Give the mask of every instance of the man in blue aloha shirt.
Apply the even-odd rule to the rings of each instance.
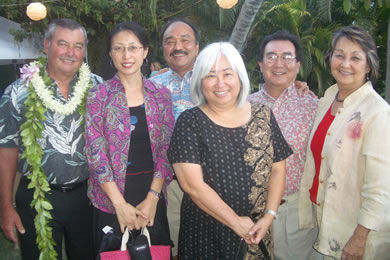
[[[192,73],[192,69],[199,51],[199,41],[200,37],[198,29],[194,25],[183,19],[174,19],[167,22],[162,28],[160,34],[162,41],[164,57],[169,67],[168,71],[151,78],[153,82],[166,86],[171,92],[173,107],[173,113],[176,120],[181,113],[186,110],[193,107],[190,95],[190,81]],[[175,178],[170,184],[167,189],[167,195],[168,205],[167,209],[170,234],[175,246],[172,251],[174,256],[177,256],[178,237],[180,224],[180,209],[183,192]]]
[[[50,213],[53,217],[50,221],[53,238],[56,244],[54,248],[61,260],[63,238],[65,238],[65,246],[68,259],[93,259],[92,240],[92,228],[91,224],[92,210],[87,195],[87,182],[89,175],[84,150],[84,134],[83,113],[79,111],[79,107],[85,106],[84,98],[91,86],[102,82],[101,78],[91,73],[87,65],[83,63],[87,45],[87,37],[85,29],[72,19],[58,19],[49,24],[45,36],[44,45],[47,56],[47,62],[42,60],[22,68],[22,76],[7,88],[0,102],[0,198],[1,226],[6,237],[16,243],[20,242],[21,250],[23,259],[39,259],[40,252],[36,244],[37,235],[34,223],[35,209],[30,206],[33,196],[33,189],[26,188],[31,181],[25,177],[33,172],[24,158],[20,157],[25,148],[22,142],[21,127],[32,108],[37,108],[36,103],[42,104],[46,110],[43,114],[41,137],[36,141],[43,151],[41,165],[51,189],[46,197],[53,207]],[[13,187],[16,171],[20,172],[22,176],[16,195],[16,211],[12,202]],[[31,97],[33,91],[38,95],[36,102],[28,104],[26,99]],[[28,85],[34,87],[28,91]]]

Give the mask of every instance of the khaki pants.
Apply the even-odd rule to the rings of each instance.
[[[172,256],[177,256],[178,252],[178,243],[180,224],[180,212],[181,204],[183,196],[183,192],[179,185],[177,180],[173,180],[167,187],[167,198],[168,202],[167,211],[169,227],[171,239],[174,243],[175,246],[172,249]]]
[[[318,228],[310,229],[299,229],[298,208],[298,192],[284,197],[285,202],[279,207],[277,217],[273,223],[274,251],[275,260],[291,260],[295,259],[304,260],[313,260],[320,259],[320,254],[312,248],[318,232]]]

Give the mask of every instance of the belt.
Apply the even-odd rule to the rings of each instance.
[[[54,190],[66,193],[77,189],[87,184],[88,179],[81,182],[74,183],[70,184],[51,184],[49,185],[52,190]]]

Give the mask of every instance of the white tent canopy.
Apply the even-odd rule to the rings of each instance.
[[[42,40],[36,37],[29,39],[25,39],[20,43],[15,41],[13,36],[8,33],[9,29],[14,29],[19,30],[23,28],[17,23],[0,16],[0,65],[20,63],[25,63],[25,60],[34,59],[38,57],[43,55],[41,51],[42,49]]]

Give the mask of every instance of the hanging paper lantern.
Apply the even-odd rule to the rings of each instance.
[[[32,20],[37,21],[41,20],[45,18],[47,13],[46,7],[42,4],[38,2],[34,2],[30,4],[27,7],[26,13],[28,17]]]
[[[222,8],[227,9],[233,8],[232,7],[237,4],[238,0],[216,0],[217,4]]]

